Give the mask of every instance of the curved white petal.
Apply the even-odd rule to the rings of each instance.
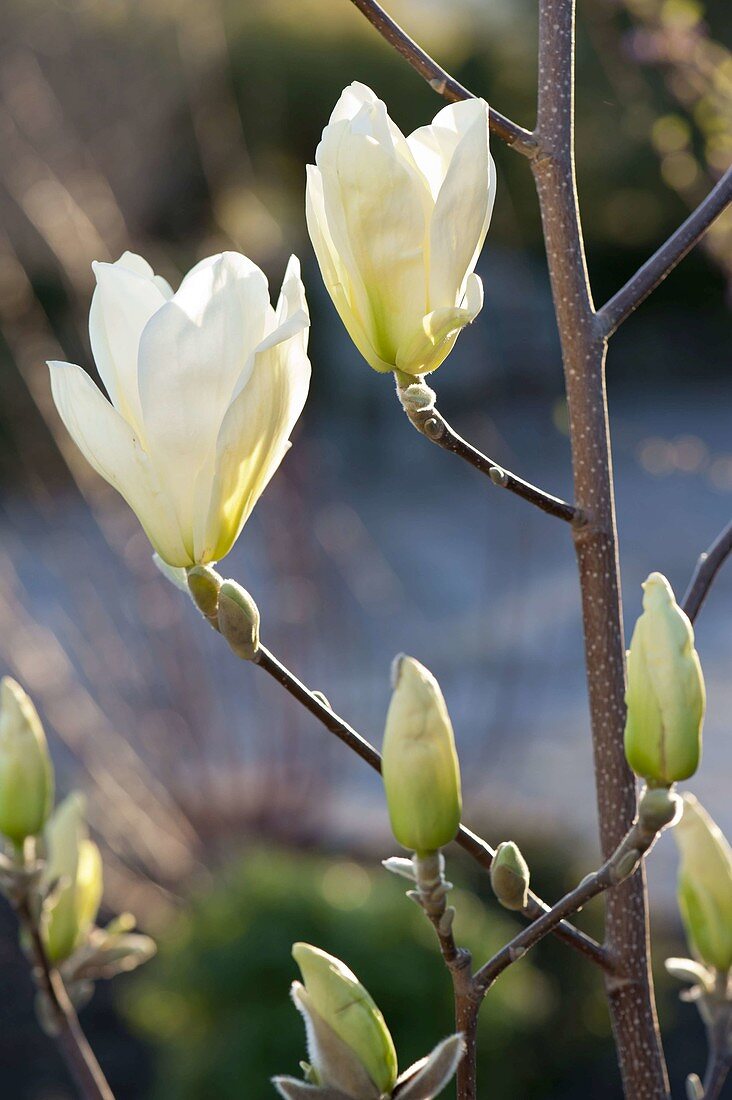
[[[473,270],[486,236],[495,197],[495,169],[489,151],[488,108],[484,102],[478,100],[455,105],[440,112],[440,116],[448,115],[455,128],[448,132],[458,137],[436,201],[430,229],[430,301],[433,309],[459,305],[465,292],[467,276]],[[469,124],[463,129],[456,128],[463,120]],[[458,108],[471,108],[465,112]]]
[[[177,293],[151,319],[141,335],[138,371],[142,414],[147,449],[165,489],[174,501],[182,531],[193,531],[195,500],[194,489],[199,472],[214,450],[223,418],[235,392],[245,386],[252,367],[252,353],[264,336],[270,308],[266,278],[256,266],[238,253],[225,253],[201,262],[183,281]]]
[[[342,265],[347,269],[364,325],[380,359],[393,364],[398,346],[428,309],[424,251],[428,232],[427,219],[431,200],[425,180],[412,161],[405,139],[401,138],[404,156],[392,141],[384,105],[378,100],[375,105],[364,105],[352,123],[340,123],[325,132],[316,159],[321,172],[325,213],[330,234]],[[360,286],[365,289],[365,301],[361,301]]]
[[[456,149],[466,132],[474,125],[488,119],[488,107],[484,100],[475,98],[443,107],[429,125],[419,128],[407,137],[407,143],[418,166],[428,181],[433,198],[436,200]]]
[[[343,90],[330,116],[329,125],[343,120],[347,121],[356,117],[364,105],[373,105],[377,103],[378,99],[375,93],[366,85],[355,80]]]
[[[92,351],[100,376],[115,407],[141,436],[142,430],[137,374],[138,351],[141,334],[146,323],[165,302],[167,296],[149,265],[142,257],[126,252],[114,264],[97,262],[92,265],[97,283],[90,308],[89,329]]]
[[[182,567],[192,564],[193,558],[183,543],[172,508],[160,490],[148,457],[142,449],[131,427],[106,399],[86,373],[77,365],[60,362],[50,362],[51,386],[56,407],[67,429],[82,453],[96,471],[125,498],[137,515],[157,553],[170,565]]]
[[[209,492],[209,505],[204,526],[198,524],[195,547],[196,561],[203,562],[220,560],[231,548],[259,497],[281,462],[289,446],[289,436],[303,408],[308,392],[311,370],[299,332],[289,339],[257,353],[250,379],[226,413],[217,443],[213,482],[208,471],[202,471],[198,492],[199,501]]]
[[[352,277],[341,264],[330,233],[325,213],[321,172],[316,166],[307,165],[306,220],[310,237],[326,287],[345,327],[360,353],[375,370],[385,372],[393,371],[393,365],[381,359],[368,334],[367,319],[370,314],[370,308],[365,313],[359,306],[367,300],[358,272],[354,272]],[[356,283],[360,284],[358,292],[353,288]]]
[[[123,267],[137,274],[152,280],[161,292],[166,300],[173,296],[173,289],[165,278],[155,274],[153,269],[149,262],[139,255],[130,251],[125,251],[113,266]]]
[[[434,371],[444,360],[452,349],[461,330],[473,321],[482,308],[483,302],[482,280],[472,272],[467,279],[466,290],[461,306],[440,307],[423,318],[421,327],[407,344],[400,348],[397,358],[397,367],[407,374],[422,375]]]
[[[257,353],[265,350],[294,336],[299,336],[302,352],[307,351],[310,321],[310,317],[303,283],[301,277],[301,269],[299,259],[291,254],[285,273],[281,290],[276,309],[273,313],[273,327],[255,349]]]

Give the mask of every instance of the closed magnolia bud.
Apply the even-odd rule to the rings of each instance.
[[[398,1075],[397,1058],[392,1038],[381,1013],[368,992],[344,963],[323,951],[305,943],[295,943],[291,952],[300,969],[304,984],[304,996],[296,997],[296,1002],[306,1018],[311,1017],[308,1033],[311,1041],[310,1058],[320,1084],[346,1090],[345,1078],[358,1080],[358,1063],[366,1072],[367,1078],[375,1087],[375,1096],[392,1093]],[[312,1017],[317,1016],[358,1061],[356,1066],[346,1066],[340,1049],[334,1050],[334,1069],[329,1071],[328,1050],[320,1048],[317,1023],[313,1028]],[[347,1090],[345,1095],[358,1095],[356,1091]]]
[[[98,848],[88,837],[85,819],[85,801],[82,795],[72,794],[58,806],[48,823],[45,833],[48,855],[44,876],[47,885],[56,884],[51,896],[47,921],[44,926],[44,936],[49,957],[54,964],[63,961],[84,941],[95,922],[102,896],[103,882],[101,857]]]
[[[219,593],[218,614],[218,624],[222,635],[226,640],[233,652],[243,659],[253,660],[259,648],[259,638],[260,616],[256,603],[245,589],[234,580],[227,580],[222,583]]]
[[[194,603],[203,616],[212,620],[217,614],[219,593],[223,578],[209,565],[197,565],[187,571],[188,590]]]
[[[667,786],[693,775],[698,766],[701,752],[701,733],[705,707],[705,691],[702,670],[694,645],[693,628],[687,616],[677,604],[668,581],[659,573],[652,573],[644,583],[643,612],[636,624],[628,655],[627,720],[625,730],[625,751],[629,766],[652,786]]]
[[[719,828],[693,795],[687,793],[683,796],[684,812],[674,831],[681,858],[678,885],[679,906],[689,942],[704,962],[725,973],[732,965],[732,849]]]
[[[453,840],[459,827],[462,808],[460,773],[452,726],[443,695],[436,679],[424,666],[411,657],[400,656],[394,664],[394,689],[387,716],[383,746],[382,772],[392,830],[397,841],[406,848],[420,854],[436,851]]]
[[[0,832],[20,846],[26,837],[36,835],[41,831],[52,808],[54,783],[53,770],[42,725],[32,701],[16,681],[5,676],[0,683]]]
[[[308,166],[306,213],[308,228],[326,287],[352,340],[369,364],[379,372],[399,371],[415,377],[436,370],[452,349],[461,330],[475,319],[483,304],[482,282],[474,270],[490,221],[496,187],[494,166],[489,151],[489,108],[483,100],[474,98],[444,107],[430,124],[405,137],[388,115],[385,104],[366,86],[356,81],[343,91],[316,150],[316,166]]]
[[[512,910],[521,910],[527,905],[530,877],[529,868],[518,846],[513,841],[500,843],[490,866],[490,878],[492,887],[498,901],[506,908]]]

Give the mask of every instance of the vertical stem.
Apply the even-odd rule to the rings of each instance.
[[[597,326],[589,287],[578,207],[574,163],[574,0],[540,0],[538,136],[541,153],[532,163],[540,205],[553,295],[562,350],[569,410],[576,503],[587,521],[574,527],[574,538],[580,581],[600,834],[604,858],[608,857],[631,825],[636,809],[635,781],[624,758],[624,650],[611,457],[604,372],[606,343]],[[607,896],[606,944],[616,962],[616,972],[606,977],[606,988],[626,1097],[636,1100],[663,1100],[670,1095],[656,1018],[651,974],[644,874],[642,870]]]
[[[466,1046],[465,1053],[458,1066],[456,1073],[456,1092],[457,1100],[477,1100],[477,1029],[480,1000],[476,1003],[475,999],[461,990],[459,982],[454,977],[456,1030],[463,1034]]]
[[[17,907],[18,918],[28,934],[34,966],[34,976],[39,988],[53,1011],[56,1030],[54,1037],[59,1050],[83,1100],[114,1100],[114,1096],[80,1025],[75,1011],[59,973],[49,962],[38,926],[27,900],[22,900]]]

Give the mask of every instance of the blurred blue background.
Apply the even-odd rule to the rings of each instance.
[[[590,869],[597,852],[578,592],[569,532],[501,491],[409,429],[388,379],[371,372],[347,339],[322,285],[303,223],[304,171],[341,88],[355,78],[372,85],[405,131],[430,120],[441,104],[345,0],[5,0],[0,75],[0,665],[32,693],[46,722],[62,789],[81,785],[89,794],[91,825],[103,848],[108,909],[132,909],[161,943],[161,957],[143,972],[99,992],[83,1017],[119,1097],[263,1098],[271,1072],[295,1071],[305,1047],[288,997],[291,941],[309,937],[346,958],[380,1000],[408,1064],[450,1027],[448,981],[397,883],[385,883],[377,861],[393,851],[378,780],[264,676],[236,661],[152,566],[148,543],[122,501],[87,468],[66,437],[52,406],[44,360],[64,357],[93,369],[86,329],[93,261],[137,250],[174,283],[198,258],[226,248],[241,249],[264,268],[276,293],[290,251],[301,255],[312,314],[313,390],[288,457],[223,568],[255,594],[267,644],[367,737],[378,743],[389,695],[389,664],[399,650],[414,654],[439,676],[455,724],[466,785],[466,821],[493,841],[520,837],[531,859],[536,889],[550,899]],[[595,299],[604,301],[705,195],[732,155],[732,14],[723,0],[582,0],[579,6],[577,159],[583,219]],[[640,581],[657,568],[682,592],[698,556],[729,518],[732,495],[730,328],[732,221],[728,214],[612,342],[608,367],[627,629],[639,611]],[[433,379],[444,412],[459,431],[498,462],[562,496],[572,495],[560,359],[530,173],[521,158],[495,143],[499,197],[479,269],[486,290],[486,308]],[[484,1023],[482,1075],[492,1097],[619,1096],[599,982],[578,959],[548,943],[503,979]],[[454,75],[525,126],[534,122],[536,5],[528,0],[394,0],[391,11]],[[0,1057],[9,1097],[57,1100],[73,1095],[49,1043],[34,1027],[30,989],[8,913],[0,925]],[[729,833],[731,570],[700,614],[697,638],[710,693],[705,758],[693,788]],[[704,1058],[695,1009],[678,1004],[662,972],[663,955],[683,950],[674,904],[675,846],[664,836],[649,866],[664,1021],[676,1084]],[[467,940],[484,955],[512,925],[486,897],[486,884],[456,857]]]

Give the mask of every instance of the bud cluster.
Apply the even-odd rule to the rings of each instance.
[[[90,997],[95,979],[133,969],[155,954],[155,944],[149,937],[133,933],[135,922],[127,913],[103,929],[96,925],[103,892],[103,872],[100,851],[87,832],[85,798],[74,792],[53,810],[54,772],[41,721],[31,700],[15,681],[5,676],[0,685],[0,837],[5,839],[5,850],[0,852],[0,889],[16,909],[23,925],[37,928],[48,962],[60,971],[69,995],[77,1006]],[[55,1025],[55,1012],[39,991],[38,1008],[40,1021],[51,1031]]]

